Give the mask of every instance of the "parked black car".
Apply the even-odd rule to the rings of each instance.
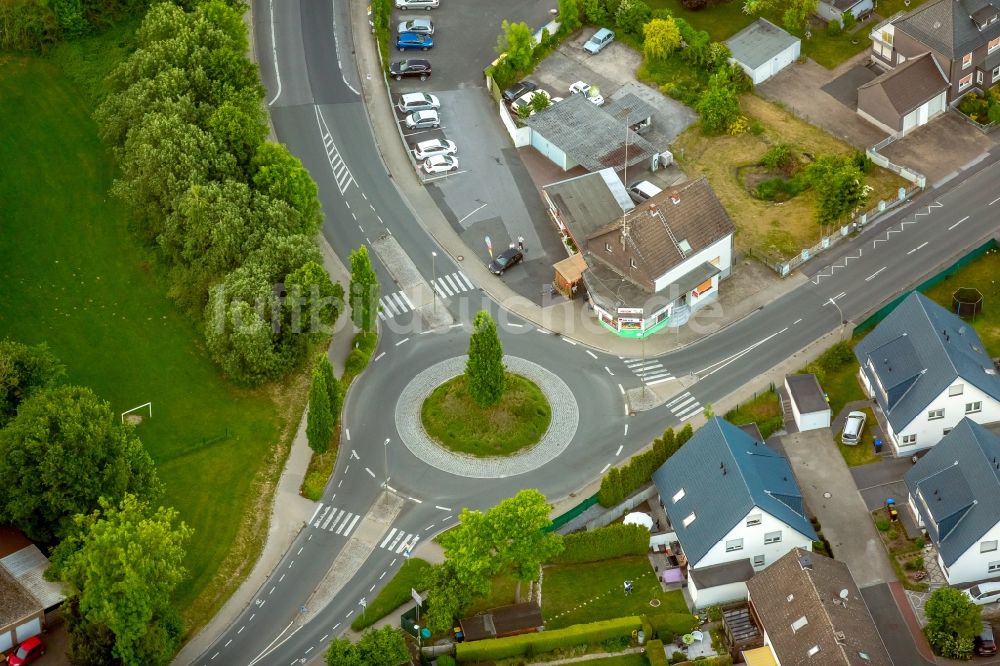
[[[974,638],[974,650],[977,655],[984,656],[996,655],[997,651],[997,646],[994,637],[992,625],[986,622],[983,622],[980,634]]]
[[[491,272],[497,275],[501,275],[504,271],[518,263],[523,259],[523,255],[521,251],[515,248],[509,248],[494,258],[488,267]]]
[[[432,75],[431,63],[427,60],[421,59],[408,59],[401,61],[393,62],[390,66],[390,74],[394,79],[398,81],[405,77],[418,77],[422,82]]]
[[[537,85],[529,81],[521,81],[504,90],[502,94],[503,99],[509,104],[526,93],[538,89]]]

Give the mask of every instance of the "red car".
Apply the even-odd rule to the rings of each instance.
[[[8,656],[7,663],[10,666],[25,666],[34,662],[45,654],[45,646],[38,636],[27,639],[20,644],[15,652]]]

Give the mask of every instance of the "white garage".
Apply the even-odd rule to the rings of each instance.
[[[725,42],[732,54],[730,61],[740,66],[752,80],[755,86],[762,83],[798,59],[800,55],[801,43],[799,39],[763,18],[758,19]]]
[[[794,420],[799,432],[831,427],[831,411],[828,403],[815,375],[811,374],[795,374],[785,376],[785,388],[789,396]]]

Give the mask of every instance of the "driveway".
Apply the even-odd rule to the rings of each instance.
[[[861,593],[872,616],[876,627],[895,666],[928,666],[935,663],[929,648],[912,614],[907,618],[901,613],[889,583],[861,588]],[[898,583],[890,584],[898,588]],[[904,596],[902,602],[907,603]]]
[[[963,171],[987,156],[987,152],[997,145],[996,134],[984,135],[970,125],[955,112],[949,111],[936,118],[928,124],[914,130],[879,152],[894,163],[914,168],[926,176],[928,186],[938,187],[952,178],[959,177]]]
[[[869,512],[856,487],[850,471],[835,445],[832,433],[829,429],[821,429],[782,436],[782,446],[791,463],[808,508],[820,522],[822,531],[831,545],[834,557],[846,563],[860,588],[894,580],[895,576],[875,528]]]
[[[883,139],[888,135],[856,114],[856,89],[852,97],[848,88],[852,81],[864,79],[866,75],[855,70],[863,65],[869,56],[864,52],[832,70],[828,70],[810,60],[789,66],[755,89],[763,98],[782,103],[787,110],[810,123],[823,129],[861,151]]]

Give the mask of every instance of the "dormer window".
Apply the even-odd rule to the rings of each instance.
[[[971,52],[964,55],[962,59],[962,69],[966,69],[972,66],[973,60],[973,53]]]

